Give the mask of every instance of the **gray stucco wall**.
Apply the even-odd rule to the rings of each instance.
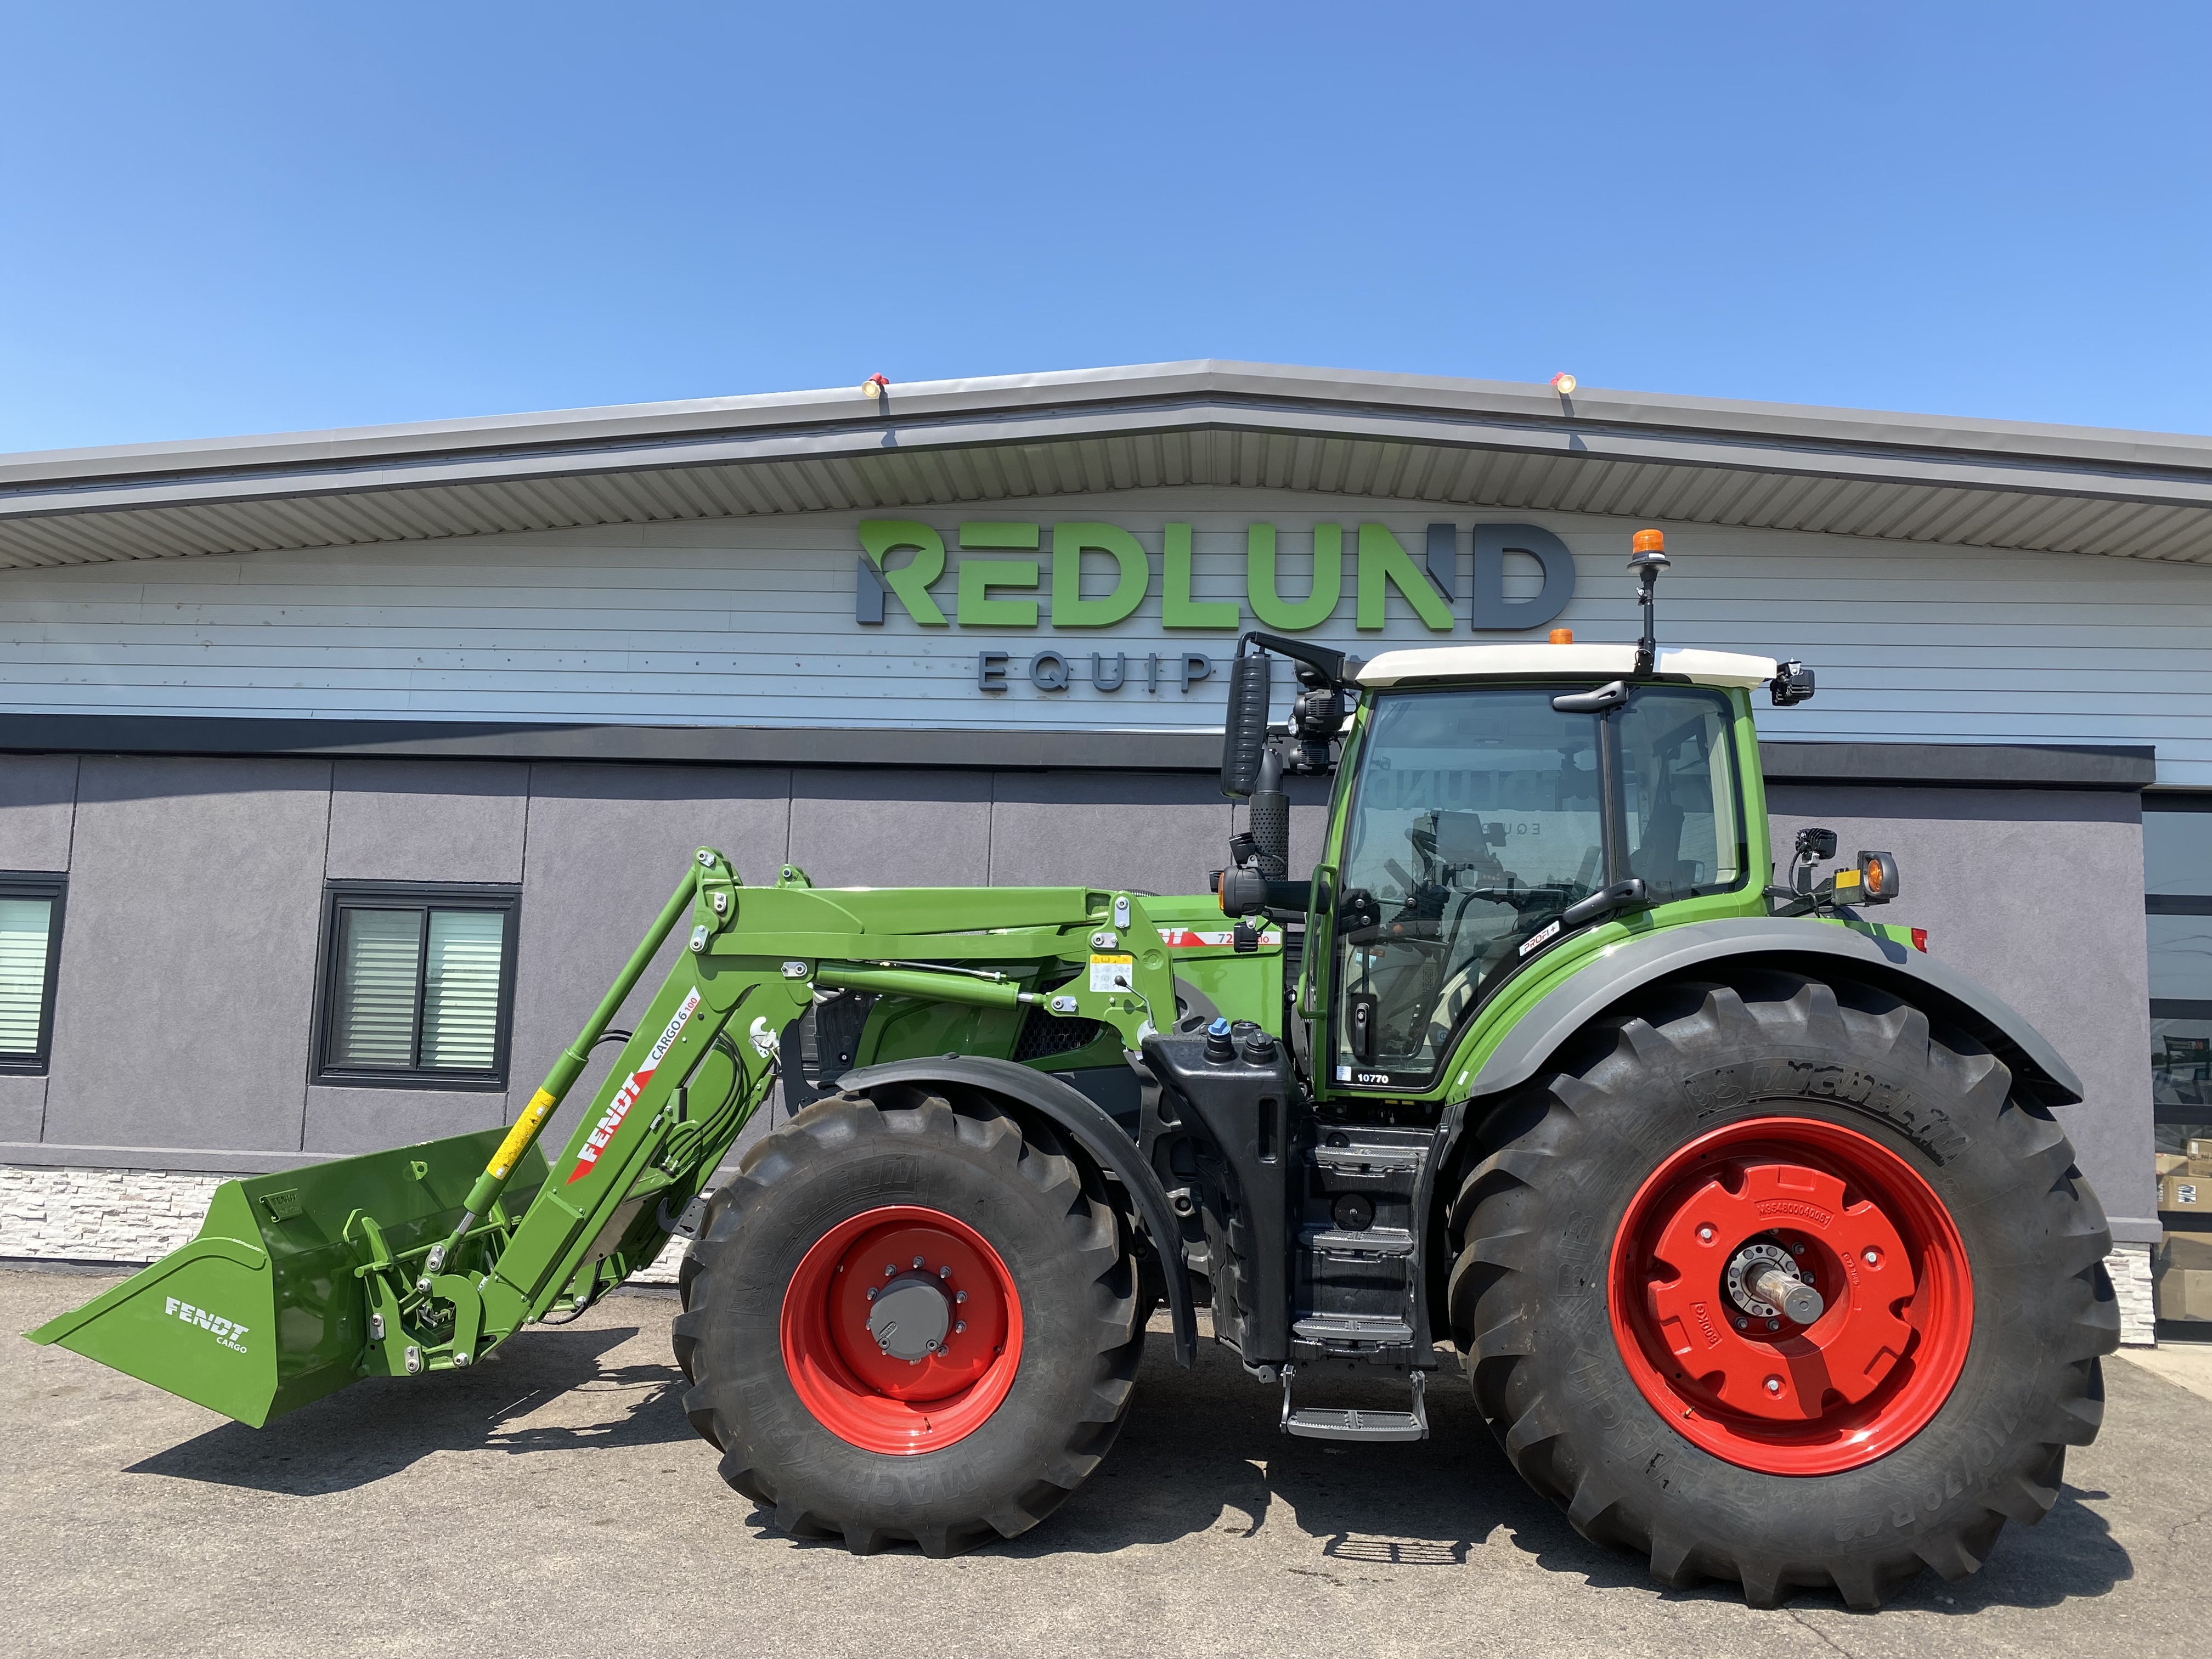
[[[302,1143],[304,1035],[310,1019],[330,799],[331,763],[309,761],[145,758],[87,756],[79,775],[43,1140],[66,1144],[298,1150]]]
[[[2084,1171],[2114,1221],[2115,1237],[2148,1242],[2157,1237],[2149,1091],[2148,995],[2140,796],[2114,792],[1772,786],[1768,796],[1774,843],[1783,860],[1798,828],[1814,824],[1836,830],[1843,858],[1862,848],[1894,852],[1900,864],[1900,896],[1876,916],[1928,929],[1929,951],[1983,981],[2039,1027],[2084,1080],[2085,1102],[2060,1114]]]
[[[575,1031],[700,843],[722,846],[751,883],[793,861],[825,884],[1111,883],[1155,891],[1199,891],[1224,855],[1232,817],[1210,776],[1187,774],[973,772],[549,763],[0,756],[0,869],[70,873],[51,1079],[0,1077],[0,1161],[242,1170],[399,1144],[504,1121]],[[2089,1087],[2066,1124],[2122,1237],[2154,1236],[2139,799],[2117,793],[1776,786],[1770,793],[1778,844],[1807,822],[1836,829],[1845,850],[1878,847],[1898,854],[1907,885],[1887,918],[1929,927],[1933,951],[1988,983],[2050,1035]],[[346,879],[519,884],[523,892],[509,1091],[315,1087],[309,1048],[325,881]],[[1294,780],[1293,859],[1315,858],[1326,809],[1321,782]]]

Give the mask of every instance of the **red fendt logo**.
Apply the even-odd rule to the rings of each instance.
[[[586,1142],[566,1184],[573,1184],[596,1168],[596,1163],[701,1001],[701,994],[695,987],[680,1006],[641,1066],[625,1079]]]

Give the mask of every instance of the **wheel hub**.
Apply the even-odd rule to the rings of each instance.
[[[1824,1301],[1796,1257],[1804,1255],[1807,1247],[1801,1243],[1788,1248],[1771,1239],[1758,1239],[1744,1244],[1730,1259],[1723,1279],[1728,1295],[1746,1315],[1769,1322],[1768,1329],[1776,1329],[1784,1317],[1799,1326],[1808,1326],[1817,1322],[1824,1310]]]
[[[951,1332],[953,1304],[935,1275],[925,1271],[910,1271],[894,1277],[870,1300],[866,1328],[884,1355],[915,1364],[941,1351]]]

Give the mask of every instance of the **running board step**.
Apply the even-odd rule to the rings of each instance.
[[[1413,1236],[1407,1230],[1390,1227],[1372,1227],[1357,1231],[1332,1228],[1309,1228],[1301,1232],[1300,1243],[1305,1249],[1325,1255],[1362,1257],[1410,1255],[1413,1249]]]
[[[1280,1370],[1285,1392],[1280,1428],[1291,1437],[1342,1442],[1414,1442],[1427,1439],[1430,1431],[1425,1407],[1425,1372],[1415,1370],[1410,1376],[1413,1409],[1407,1412],[1294,1407],[1291,1395],[1297,1367],[1286,1364]]]
[[[1361,1342],[1382,1345],[1407,1345],[1413,1341],[1413,1331],[1407,1321],[1392,1317],[1316,1312],[1293,1321],[1293,1334],[1302,1340],[1317,1342]]]
[[[1341,1174],[1373,1175],[1417,1170],[1423,1162],[1425,1150],[1417,1146],[1370,1143],[1344,1146],[1317,1146],[1309,1150],[1309,1159],[1316,1166]]]

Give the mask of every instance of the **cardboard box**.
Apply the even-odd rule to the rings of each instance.
[[[2212,1271],[2212,1232],[2168,1232],[2158,1248],[2154,1258],[2154,1271],[2161,1274],[2170,1271]]]
[[[2186,1142],[2186,1155],[2191,1158],[2212,1160],[2212,1138],[2193,1138]]]
[[[2156,1316],[2160,1320],[2212,1322],[2212,1270],[2183,1269],[2169,1271],[2158,1279],[2155,1289]]]
[[[2191,1161],[2186,1154],[2161,1152],[2154,1155],[2155,1174],[2161,1178],[2171,1174],[2187,1173]]]
[[[2212,1178],[2190,1174],[2169,1174],[2160,1181],[2158,1208],[2186,1214],[2212,1216]]]

